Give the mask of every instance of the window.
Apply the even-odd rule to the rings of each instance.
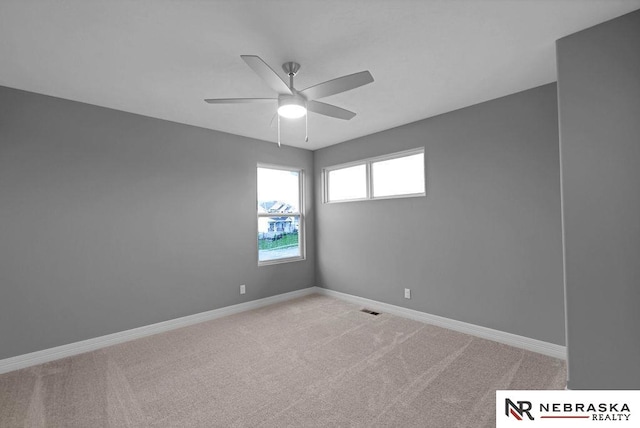
[[[303,183],[303,170],[272,166],[257,166],[257,215],[258,233],[257,237],[258,255],[258,264],[263,265],[304,259],[304,236],[303,199],[302,195]]]
[[[424,194],[425,190],[424,173],[424,152],[414,154],[371,162],[372,190],[373,198],[407,195]]]
[[[362,164],[349,167],[331,170],[327,171],[327,183],[330,189],[329,196],[329,202],[339,201],[365,199],[367,194],[366,164]]]
[[[324,203],[374,199],[421,196],[425,196],[424,149],[420,149],[397,153],[380,157],[372,158],[348,164],[335,166],[324,169]]]

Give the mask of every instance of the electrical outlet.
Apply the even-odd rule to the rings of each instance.
[[[404,298],[407,299],[411,299],[411,290],[407,288],[405,288],[404,291]]]
[[[244,285],[240,285],[240,294],[242,295],[246,293],[246,286]]]

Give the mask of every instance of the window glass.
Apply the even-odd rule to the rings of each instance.
[[[363,199],[367,197],[367,189],[366,164],[343,168],[328,171],[327,183],[328,187],[328,193],[327,197],[329,202],[346,200]]]
[[[408,156],[374,162],[371,163],[372,173],[372,189],[374,198],[425,193],[424,174],[424,153],[419,153]]]
[[[277,217],[260,217],[259,222],[258,245],[259,261],[268,261],[291,258],[297,258],[301,256],[300,245],[300,216],[279,216]]]
[[[274,262],[299,260],[304,258],[302,233],[303,229],[303,216],[300,211],[302,195],[301,196],[302,171],[276,168],[258,167],[257,199],[258,233],[257,240],[259,264],[269,264]]]
[[[300,203],[299,198],[299,193],[300,171],[295,171],[258,167],[258,206],[266,213],[284,213],[299,212]]]

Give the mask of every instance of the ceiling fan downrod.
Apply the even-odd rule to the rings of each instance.
[[[283,64],[282,67],[285,72],[289,77],[289,86],[293,93],[294,90],[295,91],[293,83],[294,76],[297,74],[301,67],[299,63],[294,62],[290,61]]]

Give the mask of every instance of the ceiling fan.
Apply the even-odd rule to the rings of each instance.
[[[317,101],[318,99],[344,92],[367,84],[375,81],[369,71],[364,71],[344,76],[311,86],[300,91],[296,90],[293,83],[294,77],[300,69],[300,64],[293,62],[287,62],[282,65],[283,70],[289,77],[289,84],[285,83],[272,68],[259,57],[254,55],[241,55],[241,57],[272,89],[278,93],[278,97],[268,98],[235,98],[205,99],[205,102],[212,104],[265,103],[277,104],[278,130],[278,143],[280,147],[280,117],[291,118],[300,118],[306,115],[308,111],[335,118],[346,120],[352,119],[356,113],[336,106]],[[307,136],[304,141],[309,141]]]

